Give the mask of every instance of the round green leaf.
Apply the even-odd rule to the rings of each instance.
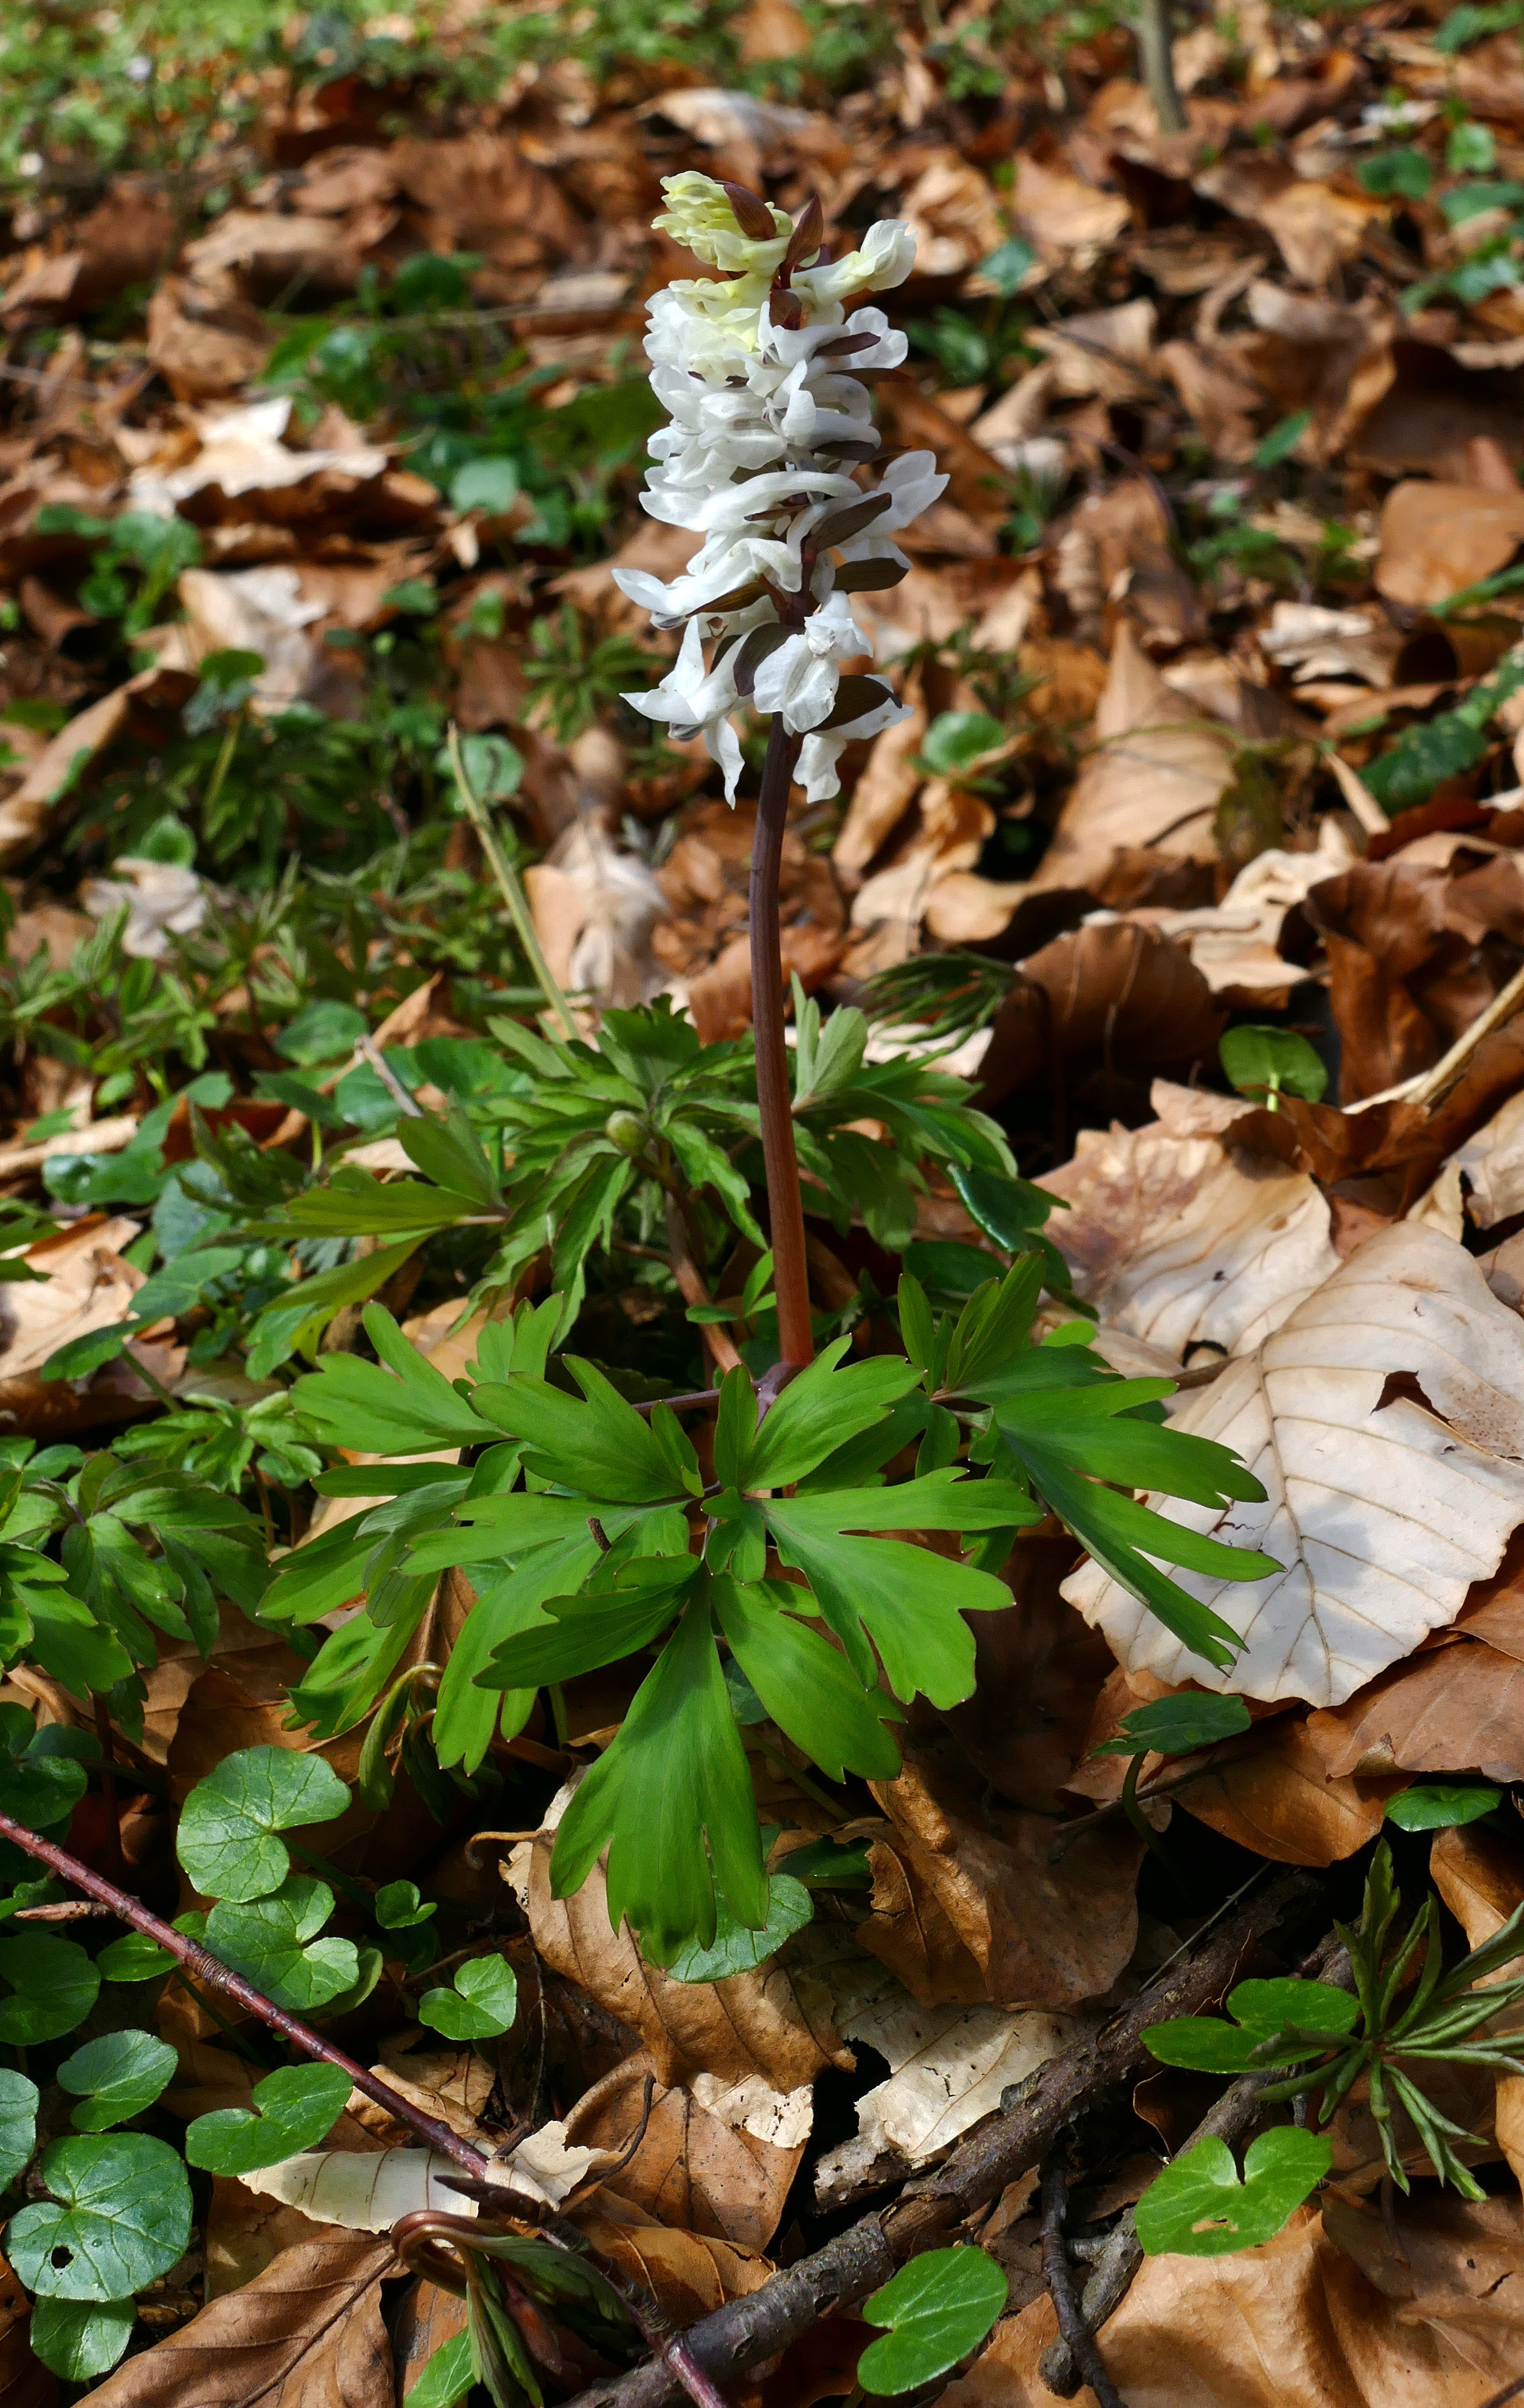
[[[1420,200],[1428,194],[1435,179],[1432,165],[1424,153],[1410,146],[1402,146],[1377,152],[1360,164],[1357,170],[1358,179],[1367,193],[1376,197]]]
[[[1192,2016],[1163,2021],[1150,2028],[1143,2036],[1150,2053],[1163,2064],[1203,2072],[1238,2073],[1250,2070],[1255,2063],[1254,2051],[1265,2035],[1215,2016]]]
[[[1444,1828],[1471,1823],[1492,1812],[1502,1801],[1502,1791],[1489,1784],[1418,1784],[1388,1801],[1386,1818],[1406,1831]]]
[[[376,1923],[383,1929],[389,1930],[411,1928],[425,1922],[437,1913],[436,1901],[424,1902],[415,1885],[410,1881],[400,1880],[384,1885],[375,1894],[374,1908]]]
[[[1272,1026],[1242,1026],[1229,1029],[1219,1042],[1219,1055],[1228,1079],[1240,1093],[1272,1094],[1282,1090],[1302,1100],[1316,1103],[1324,1094],[1329,1080],[1326,1067],[1312,1046],[1290,1031]]]
[[[1262,2038],[1288,2028],[1342,2037],[1351,2031],[1359,2014],[1359,2001],[1351,1992],[1332,1985],[1293,1977],[1250,1980],[1237,1985],[1225,2001],[1229,2014]]]
[[[864,2319],[891,2329],[869,2346],[858,2362],[857,2378],[865,2391],[881,2396],[909,2391],[946,2372],[985,2339],[1007,2302],[1007,2280],[1001,2269],[978,2247],[961,2246],[931,2252],[913,2259],[862,2305]]]
[[[488,456],[467,462],[455,473],[449,489],[452,505],[459,512],[481,510],[497,516],[509,509],[520,491],[516,463],[508,456]]]
[[[8,2069],[0,2069],[0,2189],[6,2186],[25,2168],[35,2145],[38,2089],[27,2076]]]
[[[1259,2135],[1245,2154],[1242,2182],[1228,2144],[1217,2137],[1202,2140],[1166,2167],[1137,2203],[1137,2236],[1145,2253],[1216,2257],[1271,2240],[1330,2170],[1332,2144],[1325,2136],[1286,2126]]]
[[[939,775],[956,776],[1001,745],[1005,734],[1000,723],[985,712],[944,711],[932,722],[921,749],[924,760]]]
[[[226,1759],[191,1792],[182,1811],[177,1839],[179,1859],[194,1887],[205,1896],[238,1901],[257,1899],[280,1887],[290,1870],[288,1852],[276,1835],[283,1829],[330,1821],[343,1813],[350,1804],[350,1791],[322,1757],[269,1746],[240,1751]]]
[[[45,2297],[36,2300],[28,2328],[28,2339],[34,2354],[50,2372],[68,2382],[83,2383],[109,2371],[126,2350],[136,2320],[136,2308],[131,2299],[98,2302]]]
[[[516,1980],[511,1969],[502,1957],[484,1956],[468,1960],[455,1971],[453,1989],[436,1988],[424,1994],[418,2007],[420,2020],[453,2042],[496,2036],[510,2028],[516,2012]]]
[[[316,1939],[333,1908],[333,1893],[325,1885],[307,1876],[292,1877],[271,1895],[244,1901],[219,1901],[207,1918],[206,1943],[211,1953],[259,1987],[277,2004],[300,2014],[338,1998],[356,1983],[360,1969],[356,1943],[342,1938]]]
[[[1163,1698],[1134,1710],[1124,1718],[1117,1734],[1093,1750],[1096,1755],[1133,1755],[1149,1752],[1169,1756],[1189,1753],[1248,1729],[1252,1719],[1242,1698],[1234,1695],[1190,1694]]]
[[[137,2115],[157,2099],[176,2072],[178,2061],[176,2050],[145,2031],[129,2029],[109,2033],[85,2043],[58,2068],[57,2079],[63,2086],[84,2102],[72,2111],[70,2121],[81,2131],[100,2132]]]
[[[101,1985],[98,1970],[79,1944],[41,1933],[30,1932],[0,1941],[0,1976],[12,1985],[13,1994],[0,2003],[0,2042],[24,2045],[59,2037],[75,2028],[93,2005]]]
[[[191,2196],[183,2162],[165,2143],[138,2134],[115,2134],[108,2138],[73,2138],[55,2142],[40,2158],[39,2176],[51,2197],[22,2208],[10,2223],[4,2246],[21,2283],[39,2297],[78,2300],[120,2301],[165,2272],[186,2250],[191,2223]]]
[[[212,2111],[194,2119],[186,2129],[185,2153],[189,2164],[223,2175],[243,2175],[319,2145],[345,2108],[352,2088],[348,2075],[324,2062],[280,2069],[253,2086],[252,2108]]]

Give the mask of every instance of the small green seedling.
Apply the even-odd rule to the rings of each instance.
[[[1306,1102],[1319,1101],[1328,1087],[1328,1069],[1310,1043],[1293,1032],[1272,1026],[1239,1026],[1227,1030],[1219,1042],[1219,1056],[1226,1074],[1238,1093],[1265,1098],[1268,1110],[1276,1111],[1282,1092]]]
[[[1127,1756],[1129,1759],[1120,1799],[1121,1809],[1143,1842],[1178,1880],[1173,1861],[1136,1799],[1142,1765],[1150,1753],[1171,1756],[1189,1754],[1247,1730],[1252,1720],[1243,1700],[1237,1696],[1187,1693],[1160,1698],[1137,1709],[1125,1717],[1116,1733],[1091,1751],[1096,1756]]]

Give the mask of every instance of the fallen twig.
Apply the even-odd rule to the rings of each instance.
[[[1102,2408],[1126,2408],[1126,2404],[1111,2381],[1093,2332],[1075,2297],[1072,2271],[1069,2259],[1064,2230],[1068,2201],[1068,2179],[1063,2143],[1057,2144],[1047,2155],[1042,2173],[1042,2259],[1046,2284],[1058,2319],[1062,2345]]]
[[[1045,2064],[1002,2096],[1001,2112],[966,2136],[942,2165],[910,2184],[893,2206],[863,2219],[816,2251],[703,2319],[683,2337],[693,2362],[711,2376],[728,2380],[785,2348],[829,2314],[860,2300],[888,2279],[898,2264],[940,2242],[1020,2174],[1041,2162],[1085,2100],[1123,2080],[1146,2060],[1143,2034],[1152,2024],[1208,2007],[1229,1986],[1245,1948],[1308,1907],[1318,1892],[1308,1875],[1293,1871],[1273,1882],[1164,1971],[1097,2033]],[[573,2408],[660,2408],[677,2395],[676,2378],[668,2364],[654,2361],[579,2395]]]

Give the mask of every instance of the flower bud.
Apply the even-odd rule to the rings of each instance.
[[[644,1121],[636,1113],[625,1108],[611,1112],[604,1125],[604,1135],[619,1152],[632,1158],[639,1157],[647,1143],[650,1133]]]
[[[769,215],[778,230],[773,238],[761,238],[743,230],[727,190],[722,182],[694,170],[662,179],[667,208],[654,219],[654,227],[669,235],[702,262],[730,274],[772,274],[785,254],[794,229],[785,212],[765,202],[755,205]]]

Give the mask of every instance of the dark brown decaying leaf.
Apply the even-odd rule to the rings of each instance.
[[[1024,960],[995,1021],[981,1068],[982,1094],[986,1105],[995,1105],[1063,1065],[1071,1077],[1102,1072],[1107,1081],[1146,1068],[1186,1078],[1213,1056],[1224,1020],[1205,980],[1184,949],[1157,932],[1128,922],[1083,927],[1058,938]],[[1109,1115],[1100,1096],[1085,1119]]]
[[[129,2359],[90,2396],[102,2408],[395,2408],[392,2353],[381,2312],[381,2279],[396,2265],[390,2241],[347,2233],[341,2240],[289,2247],[246,2286],[210,2303],[182,2329],[166,2337],[149,2353]]]

